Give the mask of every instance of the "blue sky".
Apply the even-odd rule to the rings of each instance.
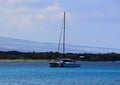
[[[43,42],[53,42],[57,43],[59,38],[63,16],[63,12],[66,11],[67,15],[66,24],[66,39],[67,43],[72,44],[84,46],[104,47],[109,48],[119,48],[120,50],[120,38],[119,40],[120,32],[120,0],[0,0],[0,36],[5,37],[28,40]]]

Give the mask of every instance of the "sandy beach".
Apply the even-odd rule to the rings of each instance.
[[[53,60],[36,60],[28,59],[30,60],[18,59],[12,59],[14,60],[10,59],[0,59],[0,62],[49,62]]]

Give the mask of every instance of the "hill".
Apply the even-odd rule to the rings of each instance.
[[[39,52],[46,52],[53,51],[53,52],[57,51],[58,44],[54,43],[44,42],[38,42],[26,40],[12,39],[13,38],[0,37],[0,51],[14,51],[12,50],[23,52],[34,52],[32,51]],[[108,48],[93,47],[87,46],[83,46],[73,45],[67,44],[66,47],[66,52],[79,53],[112,53],[110,52],[120,53],[120,49]]]

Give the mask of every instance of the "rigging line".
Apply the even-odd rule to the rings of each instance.
[[[61,31],[59,40],[58,47],[58,53],[60,50],[61,43],[63,32],[64,22],[64,18],[63,17],[62,24]]]
[[[61,30],[60,37],[58,45],[58,53],[60,50],[61,41],[62,35],[62,28]]]

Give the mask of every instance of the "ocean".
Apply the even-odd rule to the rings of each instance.
[[[120,85],[120,62],[109,62],[111,61],[105,62],[88,62],[84,61],[80,62],[81,64],[81,66],[76,68],[50,68],[48,62],[37,62],[39,61],[27,62],[28,61],[21,62],[15,61],[17,62],[2,62],[1,60],[0,65],[0,85]]]

